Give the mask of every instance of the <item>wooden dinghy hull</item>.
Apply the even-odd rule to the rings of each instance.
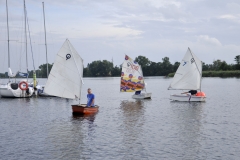
[[[81,105],[77,104],[79,105],[72,105],[72,110],[73,114],[93,114],[98,112],[99,106],[95,105],[95,107],[86,107],[86,104],[79,104]]]

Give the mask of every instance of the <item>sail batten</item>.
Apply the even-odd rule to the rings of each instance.
[[[65,98],[74,99],[80,99],[81,97],[82,80],[83,70],[83,60],[71,44],[67,38],[57,55],[50,73],[45,87],[44,92],[50,95],[52,95]]]
[[[133,59],[126,55],[125,56],[125,60],[122,65],[121,80],[120,87],[120,91],[123,92],[131,92],[140,91],[144,89],[144,81],[141,67],[137,62],[133,61]]]
[[[178,68],[168,89],[175,90],[200,90],[201,88],[202,67],[202,63],[193,53],[190,49],[189,47]]]

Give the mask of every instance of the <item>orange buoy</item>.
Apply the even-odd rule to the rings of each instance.
[[[198,92],[197,91],[196,96],[206,97],[205,93],[203,92]]]

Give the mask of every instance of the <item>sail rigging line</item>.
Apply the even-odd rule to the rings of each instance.
[[[20,60],[19,67],[19,71],[22,71],[22,54],[24,54],[25,50],[24,52],[24,48],[22,44],[20,46],[20,47],[19,62]],[[22,17],[21,22],[21,29],[25,28],[24,27],[24,9],[21,16]],[[23,34],[24,34],[22,31],[20,37],[21,37],[20,40],[21,41],[17,43],[25,43],[22,41],[24,41],[23,38]]]
[[[25,43],[26,47],[26,60],[27,74],[28,72],[28,62],[27,49],[27,17],[26,19],[27,15],[26,10],[25,0],[24,1],[24,15],[25,19],[24,17],[25,21],[25,37],[26,45]],[[28,79],[28,74],[27,76],[27,81]]]
[[[45,19],[45,15],[44,2],[42,2],[43,7],[43,11],[44,25],[45,38],[45,42],[46,56],[46,61],[47,65],[46,63],[47,67],[47,77],[48,79],[49,72],[48,67],[48,63],[47,50],[47,45],[46,34],[46,30]]]
[[[8,41],[7,39],[8,43],[8,68],[10,68],[10,52],[9,39],[9,29],[8,16],[8,9],[7,0],[6,1],[6,6],[7,20],[7,29]],[[9,78],[9,83],[10,81],[10,76],[8,76]]]
[[[202,78],[202,74],[199,69],[197,65],[195,59],[194,62],[196,66],[201,77],[200,86],[200,92],[201,90],[201,84]],[[189,47],[188,48],[192,56],[192,58],[194,58],[192,53]],[[202,61],[201,62],[202,64]]]
[[[75,59],[74,54],[72,54],[74,62],[78,71],[80,79],[81,79],[83,85],[83,80],[80,72],[76,62]],[[71,47],[69,43],[69,41],[67,38],[68,45],[70,49],[71,53],[73,53]],[[80,91],[79,102],[80,104],[81,94],[81,84],[80,86]]]
[[[29,21],[28,20],[28,16],[27,18],[27,22],[29,35],[29,38],[31,49],[32,58],[34,71],[35,73],[35,66],[33,53],[32,44],[30,32]],[[27,15],[27,10],[26,13]]]

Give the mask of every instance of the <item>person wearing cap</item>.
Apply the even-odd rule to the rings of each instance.
[[[94,106],[95,95],[92,93],[91,88],[87,88],[89,89],[86,91],[88,91],[87,98],[87,107],[94,107],[95,105]]]

